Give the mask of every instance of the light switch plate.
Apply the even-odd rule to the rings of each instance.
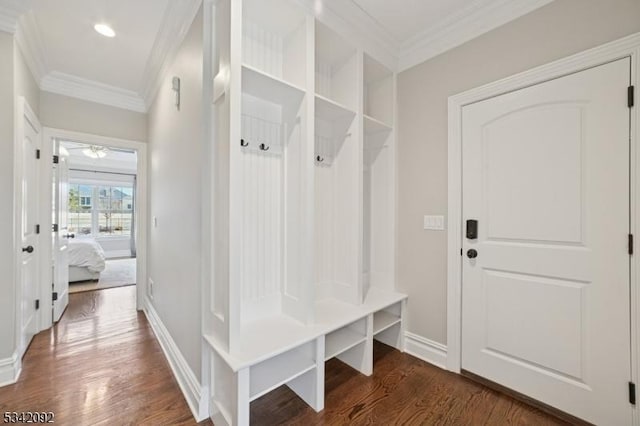
[[[424,215],[424,230],[444,230],[445,228],[444,216],[438,215]]]

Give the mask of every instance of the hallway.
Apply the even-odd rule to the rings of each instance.
[[[36,335],[23,360],[23,371],[16,384],[0,388],[0,412],[20,412],[24,411],[53,412],[55,423],[64,425],[131,424],[180,424],[189,425],[195,422],[151,328],[144,314],[135,310],[135,286],[71,294],[69,305],[57,327]]]

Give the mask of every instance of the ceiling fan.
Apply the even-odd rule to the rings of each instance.
[[[101,159],[106,157],[109,152],[120,152],[124,153],[133,154],[134,151],[126,149],[113,148],[97,145],[76,144],[78,145],[68,147],[60,146],[60,154],[68,156],[72,150],[80,150],[83,155],[92,159]]]

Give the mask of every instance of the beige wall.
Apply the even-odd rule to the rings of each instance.
[[[422,230],[423,214],[447,215],[447,98],[452,95],[613,40],[640,31],[640,0],[557,0],[548,5],[435,58],[401,73],[398,78],[399,123],[398,174],[398,262],[397,279],[400,289],[409,294],[408,331],[441,343],[446,343],[446,232]]]
[[[11,356],[15,348],[14,330],[15,286],[13,277],[15,256],[13,248],[13,226],[5,226],[13,223],[13,197],[14,125],[14,69],[13,36],[0,31],[0,193],[4,199],[0,204],[0,223],[5,224],[0,242],[0,295],[0,347],[0,360]]]
[[[104,136],[145,142],[147,138],[147,118],[146,114],[113,107],[43,91],[40,95],[40,119],[43,126],[86,133]]]
[[[194,373],[199,377],[201,369],[200,300],[200,248],[203,234],[200,227],[201,211],[201,168],[203,137],[203,51],[202,10],[197,16],[172,65],[165,75],[156,98],[149,111],[150,193],[150,216],[157,218],[157,227],[151,226],[149,230],[149,278],[154,281],[154,287],[152,304]],[[172,76],[178,76],[181,80],[181,107],[179,112],[174,105],[175,97],[172,87]]]
[[[26,63],[24,58],[20,50],[14,42],[14,56],[15,82],[16,96],[24,96],[27,102],[31,108],[39,118],[40,106],[40,90],[38,85]]]

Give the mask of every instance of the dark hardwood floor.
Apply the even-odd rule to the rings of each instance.
[[[364,376],[334,358],[326,363],[325,409],[317,414],[285,386],[251,403],[251,422],[256,425],[277,425],[284,424],[307,425],[533,425],[562,425],[566,423],[535,408],[455,374],[443,370],[377,342],[374,347],[374,374],[370,377]]]
[[[141,425],[187,425],[195,422],[151,329],[144,315],[135,311],[135,286],[72,294],[69,306],[58,326],[35,337],[23,361],[23,371],[18,383],[0,389],[0,413],[7,411],[54,411],[56,424],[69,425]],[[567,424],[530,406],[462,377],[442,370],[376,342],[374,375],[367,378],[334,358],[326,364],[326,399],[324,412],[316,413],[284,386],[253,402],[251,408],[252,425],[420,425],[424,424],[455,425],[546,425]]]
[[[0,414],[7,411],[51,411],[55,413],[55,424],[70,425],[96,425],[100,424],[119,425],[151,425],[196,424],[145,315],[135,310],[135,286],[131,286],[74,294],[70,295],[70,303],[60,322],[52,329],[38,334],[32,342],[23,360],[23,371],[17,383],[0,389]]]

